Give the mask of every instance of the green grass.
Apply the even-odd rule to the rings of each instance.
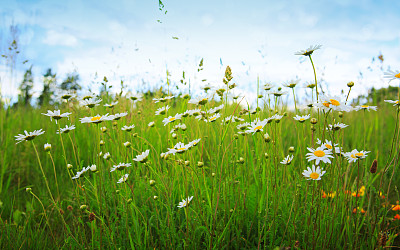
[[[21,107],[14,109],[2,109],[1,115],[0,222],[0,249],[19,248],[45,249],[60,248],[93,248],[184,249],[226,249],[290,247],[324,249],[348,248],[371,249],[378,246],[383,233],[388,233],[388,245],[398,245],[399,220],[392,220],[396,212],[390,209],[400,198],[397,190],[400,177],[398,170],[399,143],[397,125],[398,109],[387,103],[380,104],[376,112],[351,111],[340,117],[338,112],[332,111],[327,114],[314,112],[312,117],[319,118],[312,131],[310,120],[300,124],[292,118],[295,114],[288,112],[278,123],[273,121],[264,127],[264,132],[238,136],[237,123],[221,126],[221,119],[234,113],[249,122],[257,118],[263,119],[286,110],[285,105],[264,108],[255,114],[241,114],[242,108],[235,103],[226,103],[217,122],[207,123],[189,116],[181,120],[187,127],[186,131],[178,130],[174,139],[170,131],[175,123],[164,126],[162,121],[166,116],[154,116],[155,110],[166,104],[155,103],[149,98],[135,104],[124,97],[118,97],[119,102],[112,110],[101,106],[91,109],[80,107],[76,101],[39,109]],[[348,152],[354,149],[371,151],[366,158],[351,164],[343,157],[336,154],[331,164],[320,163],[326,172],[320,181],[309,181],[301,173],[314,163],[306,160],[307,147],[316,147],[316,138],[332,140]],[[60,109],[62,113],[71,112],[70,119],[62,118],[59,122],[61,127],[72,123],[77,128],[68,134],[56,135],[57,125],[46,116],[47,109]],[[127,116],[115,122],[108,121],[98,124],[81,124],[79,118],[100,114],[128,112]],[[160,158],[161,154],[179,142],[187,143],[201,137],[199,144],[181,154],[169,155],[168,159]],[[197,107],[185,99],[175,98],[167,102],[172,108],[167,111],[169,116]],[[14,135],[38,129],[47,131],[32,141],[38,150],[38,159],[31,142],[27,141],[15,145]],[[71,180],[78,170],[96,163],[99,172],[93,173],[89,170],[76,180]],[[334,132],[323,130],[326,125],[335,122],[349,124],[347,128]],[[147,163],[132,161],[136,156],[149,148],[150,152]],[[132,167],[110,173],[111,166],[121,163],[132,163]],[[190,196],[194,198],[186,208],[177,208],[178,202]],[[295,155],[292,164],[285,166],[279,163],[289,154]],[[374,159],[378,159],[378,171],[372,175],[369,170]],[[365,185],[365,190],[357,199],[347,192],[353,192]],[[213,101],[199,108],[206,110],[221,104]],[[121,131],[121,126],[135,124],[132,132]],[[105,160],[97,155],[101,152],[110,152],[111,159]],[[53,144],[49,154],[43,150],[44,143]],[[126,173],[130,173],[126,183],[116,183]],[[337,192],[334,198],[323,197],[323,192]],[[367,213],[352,213],[355,207],[363,208]],[[111,97],[105,95],[102,104],[112,102]],[[263,137],[266,131],[272,139],[267,142]],[[123,146],[126,141],[132,142],[131,149]],[[155,127],[147,127],[150,121],[155,121]],[[108,128],[104,134],[99,128],[104,126]],[[39,157],[45,176],[40,172]],[[48,182],[53,201],[47,188],[45,178]],[[98,145],[100,140],[106,143],[102,146]],[[68,170],[67,164],[72,164],[72,169]],[[150,185],[150,180],[154,180],[156,185]],[[291,145],[296,150],[289,152]],[[381,191],[385,198],[379,196]]]

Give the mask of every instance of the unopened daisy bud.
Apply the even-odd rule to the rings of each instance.
[[[282,89],[282,87],[278,87],[278,91],[281,91]]]
[[[93,165],[90,166],[90,170],[93,172],[97,172],[98,171],[97,166],[93,164]]]
[[[67,169],[72,169],[73,166],[71,164],[67,164]]]
[[[134,133],[133,136],[133,137],[137,137],[138,135],[138,133]]]
[[[271,139],[268,133],[264,134],[264,141],[266,142],[270,142],[271,140]]]
[[[177,138],[177,134],[175,133],[173,133],[172,136],[173,139],[176,139]]]
[[[238,139],[240,137],[236,134],[233,135],[234,139]]]
[[[315,118],[311,118],[310,122],[312,123],[310,124],[316,124],[317,123],[317,119]]]
[[[338,116],[341,118],[343,118],[343,112],[338,112]]]
[[[354,82],[350,81],[352,82],[348,82],[347,85],[349,88],[353,87],[354,86]]]
[[[267,153],[264,154],[265,159],[268,159],[269,158],[269,154]]]
[[[149,127],[154,127],[155,126],[155,122],[153,121],[149,123],[148,126]]]
[[[110,159],[111,157],[110,153],[108,152],[104,154],[103,158],[106,160]]]
[[[100,128],[103,133],[105,133],[107,131],[107,127],[102,127]]]
[[[45,145],[44,143],[44,148],[45,152],[49,152],[51,149],[51,144],[47,143]]]
[[[127,204],[129,204],[133,201],[132,200],[130,197],[127,201]]]
[[[212,176],[212,177],[216,177],[214,176],[216,175],[213,171]]]
[[[137,113],[139,116],[141,113],[140,109]]]
[[[243,157],[240,157],[239,159],[239,163],[243,164],[245,161]]]
[[[154,180],[150,180],[149,182],[150,186],[154,186],[156,183],[156,181]]]
[[[377,168],[378,163],[376,159],[375,158],[370,168],[370,173],[374,174],[375,172],[376,174]]]
[[[260,94],[259,96],[258,94],[258,98],[263,98],[263,95]]]
[[[279,123],[280,121],[280,119],[275,119],[275,121],[274,119],[275,123]]]
[[[106,143],[102,140],[99,142],[100,146],[102,146]]]
[[[32,191],[33,190],[29,187],[30,188],[26,188],[26,192],[28,192],[28,193]]]
[[[120,190],[116,190],[116,194],[119,194],[120,192]]]
[[[115,127],[118,125],[117,121],[113,121],[112,125]]]
[[[87,207],[87,205],[81,205],[80,208],[81,210],[85,210]]]
[[[285,116],[288,116],[288,114],[289,113],[285,112],[284,111],[283,116],[287,117]]]
[[[189,166],[190,163],[191,162],[187,160],[184,162],[185,166]]]
[[[131,147],[131,143],[128,141],[122,144],[127,148]]]
[[[311,130],[313,131],[317,130],[316,129],[314,125],[311,125]]]
[[[153,196],[154,201],[155,200],[158,200],[159,197],[157,196]]]
[[[290,148],[289,146],[289,152],[292,153],[296,150],[295,149],[292,145]]]
[[[200,168],[204,166],[204,162],[199,161],[197,164],[198,167]]]
[[[234,211],[234,209],[230,209],[230,213],[233,213]]]

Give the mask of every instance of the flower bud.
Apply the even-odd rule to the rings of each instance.
[[[348,82],[347,85],[349,88],[353,87],[354,86],[354,82],[350,81],[352,82]]]
[[[239,158],[239,163],[242,164],[245,162],[244,158],[242,157]]]
[[[173,139],[176,139],[177,138],[177,134],[175,133],[173,133],[172,136]]]
[[[343,118],[343,112],[338,112],[339,117],[342,118]]]
[[[130,148],[131,147],[131,143],[128,141],[122,144],[127,148]]]
[[[119,124],[118,123],[117,121],[113,121],[112,125],[115,127]]]
[[[138,135],[138,133],[134,133],[133,136],[133,137],[137,137]]]
[[[99,142],[100,146],[102,146],[106,143],[102,140]]]
[[[97,172],[98,170],[96,165],[94,164],[90,166],[90,170],[93,172]]]
[[[265,133],[264,136],[264,141],[266,142],[270,142],[271,140],[271,138],[268,133]]]
[[[268,153],[265,153],[264,155],[265,159],[268,159],[269,157]]]
[[[100,128],[103,133],[105,133],[107,131],[107,127],[102,127]]]
[[[375,158],[370,168],[370,173],[374,174],[375,172],[376,174],[377,170],[378,163],[376,159]]]
[[[47,143],[45,145],[44,143],[44,148],[45,152],[49,152],[51,149],[51,144]]]
[[[133,201],[132,200],[130,197],[127,201],[127,204],[129,204]]]
[[[137,113],[139,116],[141,113],[140,109]]]
[[[149,182],[150,186],[154,186],[156,183],[156,181],[154,180],[150,180]]]
[[[216,177],[214,176],[216,175],[213,171],[212,176],[212,177]]]
[[[155,126],[155,122],[153,121],[149,123],[148,126],[149,127],[154,127]]]
[[[28,193],[32,191],[33,190],[29,187],[30,188],[26,188],[26,192],[28,192]]]
[[[191,162],[187,160],[184,162],[185,166],[189,166],[190,163]]]
[[[159,197],[157,196],[153,196],[154,201],[155,200],[158,200]]]
[[[317,130],[316,129],[314,125],[311,125],[311,130],[313,131]]]
[[[240,137],[236,134],[235,133],[233,137],[235,138],[233,139],[238,139]]]
[[[81,210],[85,210],[87,207],[87,205],[81,205],[80,208]]]
[[[120,192],[120,190],[116,190],[116,194],[119,194]]]
[[[317,119],[315,118],[311,118],[310,122],[312,123],[310,124],[316,124],[317,123]]]
[[[71,164],[67,164],[67,169],[72,169],[73,166]]]
[[[292,145],[290,148],[289,146],[289,152],[292,153],[296,150],[295,149]]]
[[[204,166],[204,163],[200,161],[197,163],[197,165],[200,169],[201,168]]]

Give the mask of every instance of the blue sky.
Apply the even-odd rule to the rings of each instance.
[[[21,80],[23,71],[32,64],[36,79],[35,92],[39,93],[42,87],[40,76],[50,66],[57,74],[60,82],[66,73],[76,70],[80,73],[84,88],[106,76],[117,89],[122,78],[133,92],[160,85],[167,68],[171,73],[172,82],[178,82],[185,70],[194,89],[201,84],[200,80],[205,78],[212,84],[221,84],[224,70],[227,64],[231,67],[238,90],[254,98],[257,76],[262,82],[269,81],[278,85],[295,78],[300,78],[302,83],[313,80],[312,68],[306,58],[295,56],[294,52],[307,48],[311,45],[322,44],[322,48],[314,53],[314,61],[317,67],[318,78],[323,79],[329,90],[338,95],[348,81],[354,81],[356,86],[353,96],[365,92],[371,87],[389,86],[384,78],[382,70],[400,68],[400,13],[400,0],[320,1],[175,1],[164,0],[166,14],[160,11],[156,0],[133,1],[129,0],[116,1],[88,0],[53,1],[35,0],[1,0],[0,5],[0,49],[4,50],[7,39],[9,25],[13,22],[20,27],[21,60],[29,59],[27,65],[17,64],[17,78],[13,86],[9,84],[7,69],[4,60],[0,62],[0,74],[2,81],[2,94],[10,96],[16,92],[15,87]],[[201,58],[204,58],[204,71],[198,73],[196,69]],[[376,60],[372,62],[381,52],[386,60],[382,63]]]

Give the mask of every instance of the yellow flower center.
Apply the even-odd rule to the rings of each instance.
[[[92,121],[99,121],[101,118],[101,116],[94,116],[96,117],[92,117],[91,120]]]
[[[171,122],[175,120],[177,118],[173,117],[170,117],[172,118],[169,118],[170,123]]]
[[[305,118],[300,118],[299,121],[305,121]]]
[[[322,157],[325,156],[325,152],[321,150],[316,150],[315,152],[314,150],[314,155],[318,157]]]
[[[210,121],[214,121],[216,118],[217,117],[212,117],[208,120]]]
[[[366,105],[361,105],[362,108],[368,108],[370,106]]]
[[[325,144],[325,147],[329,149],[332,149],[332,146],[328,144]]]
[[[330,99],[331,104],[335,106],[339,106],[340,104],[341,103],[336,100],[332,99]]]
[[[187,149],[183,147],[184,148],[180,148],[176,150],[178,151],[183,151]]]
[[[364,154],[360,152],[361,153],[356,153],[355,156],[358,157],[362,157]]]
[[[313,180],[318,179],[319,175],[320,174],[314,172],[310,174],[310,178],[315,179]]]
[[[400,78],[400,73],[399,73],[395,75],[396,78]]]
[[[262,126],[261,125],[254,128],[255,131],[258,130],[262,129]]]
[[[329,108],[330,103],[325,101],[326,102],[321,103],[326,107]]]
[[[352,159],[353,158],[358,158],[353,154],[351,154]]]

